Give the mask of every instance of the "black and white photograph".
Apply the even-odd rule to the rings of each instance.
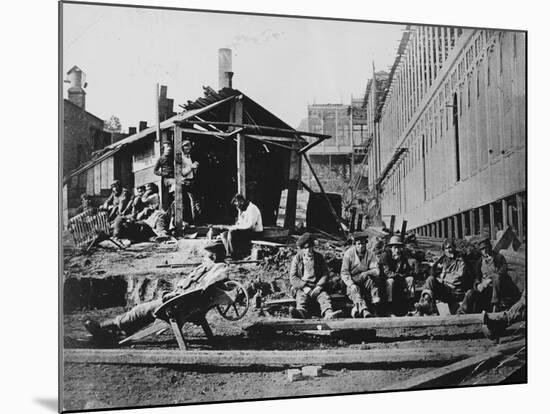
[[[406,391],[503,385],[516,387],[527,383],[527,31],[516,28],[422,23],[243,12],[152,6],[64,1],[59,3],[59,230],[60,236],[59,313],[59,411],[70,412],[173,406]]]

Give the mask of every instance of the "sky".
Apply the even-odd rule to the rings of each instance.
[[[174,99],[174,111],[182,111],[178,105],[202,96],[202,85],[218,89],[218,48],[229,47],[233,52],[233,87],[240,90],[295,128],[307,115],[307,105],[314,103],[350,103],[351,96],[362,97],[375,63],[376,70],[387,70],[392,66],[404,26],[398,25],[362,22],[352,22],[168,10],[159,10],[93,5],[63,4],[63,35],[62,68],[65,74],[75,64],[86,73],[86,110],[103,119],[118,115],[124,131],[143,120],[153,125],[155,116],[154,97],[156,82],[168,86],[168,97]],[[66,99],[68,85],[64,83],[64,95]]]

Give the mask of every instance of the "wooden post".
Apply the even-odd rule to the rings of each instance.
[[[523,212],[523,200],[519,193],[518,195],[517,193],[516,198],[517,215],[518,229],[518,237],[519,239],[523,244],[524,240],[524,233]]]
[[[502,221],[503,229],[506,229],[508,226],[508,204],[506,199],[503,199],[502,202]]]
[[[363,214],[358,214],[357,217],[357,221],[356,230],[358,231],[362,231],[363,225],[362,227],[363,221]]]
[[[480,207],[478,209],[479,222],[480,232],[480,236],[483,236],[484,230],[484,222],[483,209],[484,208]]]
[[[403,220],[401,230],[401,242],[404,242],[405,238],[405,234],[407,230],[407,221],[405,220]]]
[[[448,218],[447,219],[447,229],[448,237],[452,237],[457,238],[456,233],[455,231],[454,233],[453,219],[454,218],[450,217]]]
[[[176,234],[181,234],[183,221],[183,197],[182,184],[183,180],[182,171],[182,135],[181,128],[177,124],[174,128],[174,175],[175,179],[174,216],[174,225],[176,230]]]
[[[245,140],[245,136],[241,133],[237,133],[237,175],[238,193],[242,195],[246,198],[246,159]],[[242,98],[237,98],[234,103],[234,110],[232,114],[234,118],[231,122],[239,123],[243,123],[243,105]]]
[[[476,234],[476,227],[475,223],[476,223],[475,217],[475,213],[473,209],[469,211],[470,225],[470,233],[468,233],[472,236]]]
[[[463,239],[467,234],[466,225],[466,213],[462,212],[464,213],[460,213],[460,233],[462,236]]]
[[[156,138],[154,142],[154,157],[159,158],[161,155],[161,137],[160,120],[159,97],[159,83],[156,83],[155,88],[155,105],[156,127]],[[165,197],[164,190],[163,192],[162,178],[159,179],[158,192],[161,206],[164,206],[165,204],[163,197]]]
[[[395,219],[395,215],[391,215],[390,222],[390,228],[389,226],[390,235],[393,235],[394,231]]]
[[[355,224],[356,212],[356,208],[354,207],[353,206],[350,210],[350,217],[349,230],[350,232],[354,232],[355,230]]]
[[[294,149],[290,151],[290,162],[289,169],[288,188],[286,210],[285,221],[284,226],[290,230],[294,230],[295,228],[297,199],[297,191],[301,176],[301,157],[298,151],[300,148],[297,144],[293,144]]]
[[[460,232],[459,227],[459,222],[458,215],[455,215],[454,217],[453,215],[454,232],[454,236],[455,238],[459,238],[463,237],[463,233]]]
[[[491,239],[494,240],[496,239],[496,227],[495,223],[494,204],[490,202],[489,209],[489,217],[490,233]]]

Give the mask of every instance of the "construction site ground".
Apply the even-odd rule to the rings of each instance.
[[[63,363],[63,409],[71,410],[232,401],[268,398],[367,392],[377,391],[403,380],[433,370],[435,366],[408,366],[386,369],[325,368],[321,376],[293,382],[288,381],[285,367],[267,369],[179,368],[172,366],[151,366]],[[82,322],[90,317],[99,320],[115,316],[139,302],[152,299],[162,290],[170,286],[172,281],[190,270],[200,261],[201,249],[206,240],[183,240],[170,244],[143,243],[131,246],[123,251],[113,250],[106,241],[105,248],[92,249],[89,253],[76,252],[67,240],[64,258],[64,284],[63,345],[65,349],[86,348],[101,348],[91,339]],[[191,324],[185,324],[184,334],[191,350],[263,350],[370,349],[421,348],[432,346],[481,347],[488,350],[496,345],[481,335],[451,338],[436,338],[432,337],[386,341],[326,338],[302,334],[293,334],[268,337],[247,336],[242,328],[267,317],[252,306],[243,319],[233,322],[225,320],[214,309],[208,313],[207,318],[215,336],[214,341],[208,341],[201,328]],[[230,277],[244,283],[252,293],[261,289],[265,300],[287,297],[287,279],[288,259],[292,253],[291,248],[277,254],[278,261],[268,260],[263,264],[230,264]],[[168,331],[140,342],[116,347],[120,349],[178,349],[172,331]],[[515,364],[504,364],[475,377],[464,379],[460,385],[492,384],[501,380],[518,368]],[[524,287],[525,265],[517,251],[514,256],[521,259],[510,262],[510,271],[520,288]],[[430,241],[421,248],[439,255],[439,245]],[[288,309],[284,307],[269,317],[285,317]]]

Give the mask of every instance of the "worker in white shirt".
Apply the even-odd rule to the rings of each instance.
[[[238,213],[236,224],[230,227],[227,232],[223,233],[221,237],[226,247],[227,253],[234,259],[238,259],[246,256],[250,253],[251,247],[251,241],[255,234],[262,232],[263,228],[261,212],[256,205],[249,201],[241,194],[236,194],[233,198],[231,202],[237,209]]]

